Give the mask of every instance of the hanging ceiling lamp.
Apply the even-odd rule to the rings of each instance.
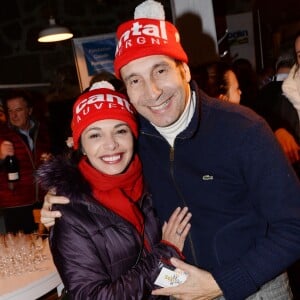
[[[56,25],[55,19],[52,17],[50,17],[49,22],[49,27],[48,27],[39,32],[38,42],[45,42],[43,43],[61,41],[69,39],[73,37],[73,35],[68,28]]]

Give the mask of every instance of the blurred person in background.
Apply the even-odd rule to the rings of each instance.
[[[206,78],[206,79],[201,86],[202,88],[209,96],[217,98],[221,100],[226,101],[233,103],[239,104],[240,102],[242,92],[239,87],[239,83],[236,75],[232,67],[228,64],[224,62],[220,61],[218,62],[212,63],[206,66],[204,72],[207,74],[203,76]]]
[[[3,104],[1,100],[0,101],[0,124],[2,124],[6,123],[7,119],[5,114]]]
[[[44,194],[41,195],[37,184],[34,179],[34,173],[36,169],[42,162],[48,158],[50,146],[47,129],[43,127],[41,123],[33,118],[33,104],[31,94],[25,90],[10,90],[4,100],[4,107],[8,117],[7,125],[1,126],[0,139],[0,208],[3,212],[6,232],[16,232],[20,230],[29,233],[37,229],[33,216],[32,209],[40,205],[37,203],[43,198]],[[9,156],[15,156],[19,166],[19,179],[12,182],[8,182],[6,164]]]
[[[296,35],[294,45],[295,63],[289,73],[287,77],[284,81],[282,85],[282,90],[284,94],[289,100],[293,105],[297,111],[299,120],[300,118],[300,33],[299,31]]]
[[[242,92],[240,104],[254,109],[255,100],[256,100],[259,89],[258,77],[256,72],[252,64],[248,59],[243,58],[239,58],[234,60],[232,64],[233,69],[237,77],[239,83],[239,87]]]
[[[300,143],[300,126],[297,111],[286,96],[282,91],[282,86],[284,81],[288,76],[295,62],[293,54],[289,51],[284,51],[278,58],[275,66],[276,72],[271,81],[260,90],[256,105],[255,105],[257,113],[264,117],[272,129],[285,154],[294,167],[300,179],[299,157]]]

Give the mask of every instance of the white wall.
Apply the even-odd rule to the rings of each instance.
[[[180,33],[182,43],[189,57],[189,65],[198,65],[215,59],[218,54],[217,39],[214,15],[212,0],[171,0],[171,5],[173,17],[173,21],[176,25]]]

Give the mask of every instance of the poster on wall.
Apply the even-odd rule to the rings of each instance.
[[[104,70],[114,73],[113,63],[115,54],[116,44],[116,38],[115,33],[109,33],[105,34],[85,37],[79,38],[74,38],[72,41],[75,60],[78,76],[81,91],[87,88],[92,77],[96,74]]]
[[[255,41],[254,40],[253,17],[252,12],[248,12],[244,13],[231,15],[227,15],[226,19],[228,30],[228,41],[230,49],[230,53],[233,60],[240,58],[244,58],[250,61],[253,67],[256,68]]]

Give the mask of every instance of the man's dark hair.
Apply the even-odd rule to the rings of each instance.
[[[12,99],[17,98],[23,98],[29,108],[32,108],[33,106],[33,99],[31,94],[29,91],[22,89],[12,89],[8,91],[7,92],[3,99],[5,109],[7,110],[7,102]]]

